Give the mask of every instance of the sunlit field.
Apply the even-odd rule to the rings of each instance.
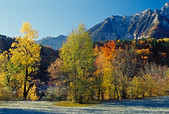
[[[0,113],[22,113],[26,114],[33,113],[39,114],[52,113],[60,113],[58,114],[68,113],[72,114],[73,113],[82,113],[80,114],[87,113],[107,114],[114,113],[169,113],[169,98],[168,96],[164,96],[162,97],[154,98],[140,99],[124,100],[116,101],[112,101],[104,102],[104,103],[91,106],[79,107],[68,107],[56,106],[55,103],[57,102],[35,101],[18,101],[4,102],[0,102]]]

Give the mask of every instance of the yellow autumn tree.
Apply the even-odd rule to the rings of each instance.
[[[4,52],[0,54],[0,65],[1,63],[0,70],[0,84],[4,86],[2,86],[0,87],[6,86],[13,87],[11,88],[16,89],[17,87],[15,86],[17,86],[16,82],[17,84],[16,76],[18,68],[17,64],[13,64],[11,60],[10,59],[10,53],[9,53],[6,51],[4,51]]]
[[[9,55],[7,51],[4,51],[4,52],[0,54],[0,99],[3,100],[11,100],[13,98],[12,91],[13,90],[17,89],[17,86],[15,78],[16,71],[14,70],[18,67],[16,65],[12,64],[12,63],[9,58],[10,55]]]
[[[89,34],[86,30],[85,26],[82,24],[80,24],[76,30],[72,31],[72,33],[68,36],[67,40],[63,45],[60,51],[60,56],[63,64],[62,69],[62,70],[67,76],[69,80],[69,93],[70,99],[72,99],[76,102],[82,103],[92,98],[88,95],[90,92],[90,83],[91,85],[90,77],[91,73],[92,75],[94,59],[93,58],[92,51],[93,45],[92,40]]]
[[[129,91],[127,91],[128,93],[127,94],[132,98],[139,98],[143,93],[142,89],[144,88],[144,84],[146,84],[142,81],[142,77],[137,77],[135,75],[129,83],[130,86],[129,86],[127,90]]]
[[[32,88],[30,90],[28,94],[27,98],[33,101],[35,101],[39,99],[39,96],[37,96],[35,83]]]
[[[2,87],[6,85],[8,80],[9,80],[9,79],[8,75],[6,78],[7,65],[8,67],[7,63],[8,65],[8,58],[7,60],[8,56],[6,51],[5,51],[1,54],[0,55],[0,65],[1,63],[0,68],[0,73],[1,71],[0,76],[0,87]]]
[[[40,56],[40,50],[41,48],[38,43],[37,45],[35,42],[35,39],[38,38],[38,32],[32,28],[31,24],[28,22],[24,22],[23,25],[21,29],[21,33],[23,34],[23,37],[18,37],[16,38],[14,43],[11,46],[10,52],[11,56],[10,60],[11,60],[13,64],[18,64],[19,69],[17,77],[19,84],[21,84],[21,88],[23,85],[23,96],[24,100],[26,100],[29,93],[29,92],[33,86],[34,85],[32,81],[33,77],[36,73],[37,69],[38,71],[38,66],[41,59]]]
[[[164,91],[160,89],[158,85],[157,80],[155,77],[149,75],[145,75],[141,77],[137,77],[135,76],[130,82],[130,86],[128,88],[128,95],[132,97],[132,98],[149,97],[160,95],[161,91],[162,92]]]

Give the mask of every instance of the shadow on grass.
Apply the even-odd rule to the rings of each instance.
[[[22,109],[9,109],[3,108],[5,109],[0,109],[0,114],[49,114],[49,112],[41,112],[34,110],[28,110],[24,109],[26,110]],[[65,114],[63,113],[56,113],[59,114]],[[51,112],[50,114],[52,114]]]
[[[113,101],[113,100],[103,103],[102,105],[107,107],[118,106],[125,106],[123,107],[132,106],[140,106],[144,107],[157,108],[169,108],[169,96],[161,96],[163,97],[152,98],[138,99],[122,100],[116,101],[118,100],[114,101],[116,100]]]
[[[97,109],[79,109],[83,111],[81,112],[85,111],[87,113],[93,113],[91,114],[96,113],[108,112],[110,110]]]

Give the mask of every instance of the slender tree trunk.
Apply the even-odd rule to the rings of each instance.
[[[133,99],[134,97],[134,92],[132,88],[131,90],[131,95]]]
[[[123,83],[122,90],[122,98],[125,99],[126,99],[127,93],[126,92],[125,85]]]
[[[24,96],[24,100],[26,100],[27,96],[26,85],[27,87],[26,83],[27,85],[28,72],[27,66],[26,69],[24,84],[24,94],[23,92]]]
[[[117,87],[117,81],[115,77],[115,83],[114,81],[115,85],[115,89],[114,94],[114,99],[119,99]],[[116,96],[118,97],[115,97]]]
[[[139,96],[139,92],[137,88],[136,98],[140,97]]]
[[[119,99],[118,95],[117,84],[115,84],[114,97],[114,99]],[[116,96],[117,96],[117,97],[116,98]]]
[[[143,91],[142,97],[144,98],[145,96]]]
[[[99,86],[98,96],[98,100],[100,100],[100,98],[101,90]]]
[[[117,100],[119,100],[118,90],[116,88],[117,94]]]
[[[76,103],[77,101],[78,97],[77,93],[78,95],[77,91],[76,86],[75,84],[74,91],[74,99]]]
[[[103,101],[104,99],[104,95],[103,90],[101,90],[101,95]]]
[[[150,88],[149,96],[152,97],[152,90]]]
[[[116,99],[115,95],[116,93],[114,89],[114,91],[114,99]]]
[[[116,91],[117,100],[119,100],[119,97],[117,87],[115,91]]]
[[[100,96],[101,98],[101,86],[102,80],[101,79],[103,78],[99,78],[99,85],[98,96],[98,100],[101,100]],[[99,76],[102,77],[102,76],[103,75]]]
[[[125,74],[123,71],[122,78],[122,93],[120,94],[122,94],[121,98],[124,99],[126,99],[127,94],[126,91],[126,85],[124,79],[125,81],[124,75],[125,77],[124,73]]]

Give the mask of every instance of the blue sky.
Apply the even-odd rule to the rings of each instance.
[[[132,15],[140,11],[141,11],[145,10],[149,8],[153,10],[157,9],[161,9],[161,8],[165,3],[169,2],[169,0],[0,0],[0,34],[6,35],[11,37],[15,37],[21,35],[19,31],[23,23],[27,21],[31,23],[34,29],[38,30],[39,32],[39,38],[45,37],[48,36],[57,36],[62,34],[65,35],[69,35],[72,30],[73,29],[74,29],[81,23],[85,24],[87,29],[102,21],[106,18],[112,15]]]

